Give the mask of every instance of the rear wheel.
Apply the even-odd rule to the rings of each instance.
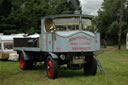
[[[95,58],[91,58],[85,65],[84,63],[84,71],[85,75],[96,75],[97,69],[97,62]]]
[[[53,79],[57,78],[58,74],[58,61],[54,59],[50,56],[47,57],[47,61],[46,64],[47,62],[46,67],[48,77]]]
[[[33,65],[33,61],[29,60],[25,60],[24,57],[24,56],[21,52],[20,57],[20,68],[24,70],[31,69],[32,69]]]

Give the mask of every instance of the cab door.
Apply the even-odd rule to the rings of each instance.
[[[53,33],[48,33],[47,36],[47,50],[48,52],[52,52],[53,50]]]

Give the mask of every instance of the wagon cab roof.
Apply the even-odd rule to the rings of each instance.
[[[48,18],[60,18],[73,17],[79,17],[79,16],[91,19],[94,17],[91,15],[78,14],[62,14],[60,15],[54,15],[42,17],[41,19]]]

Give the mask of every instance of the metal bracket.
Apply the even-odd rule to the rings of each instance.
[[[33,58],[30,58],[28,54],[23,50],[20,51],[23,53],[24,57],[25,60],[29,60]]]
[[[54,53],[50,53],[52,52],[48,53],[51,55],[53,59],[58,59],[58,56]]]
[[[99,68],[101,73],[106,74],[106,72],[105,72],[103,67],[98,57],[95,59],[97,60],[97,64]]]

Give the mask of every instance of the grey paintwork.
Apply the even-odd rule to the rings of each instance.
[[[32,58],[22,49],[21,51],[24,57],[24,60],[30,60]]]
[[[95,37],[86,33],[86,32],[81,31],[79,32],[78,32],[71,34],[68,36],[64,36],[56,34],[56,40],[52,41],[54,42],[54,46],[53,44],[54,47],[54,50],[52,51],[57,52],[74,52],[89,51],[94,51],[95,47],[94,45]],[[91,41],[87,40],[86,39],[86,38],[91,39],[93,39]],[[91,43],[90,44],[90,45],[87,44]]]
[[[58,58],[57,55],[53,54],[56,52],[94,52],[100,50],[100,34],[98,33],[94,34],[94,33],[82,30],[73,31],[55,32],[45,32],[45,25],[44,27],[45,21],[48,17],[49,18],[53,19],[57,17],[63,17],[63,18],[68,16],[69,17],[76,16],[80,16],[85,17],[91,19],[92,16],[82,15],[59,15],[57,16],[48,16],[41,19],[41,32],[39,40],[39,48],[37,47],[38,48],[28,47],[22,47],[24,48],[18,47],[14,47],[15,50],[22,50],[22,52],[28,51],[43,52],[47,52],[52,56],[54,56],[54,58]]]
[[[12,49],[17,50],[21,50],[19,51],[23,50],[28,51],[33,51],[37,52],[41,51],[41,49],[37,47],[15,47]]]
[[[54,59],[58,59],[58,56],[54,53],[49,52],[49,53]]]
[[[41,50],[41,51],[54,52],[89,52],[89,51],[91,52],[100,50],[100,34],[98,33],[95,34],[91,32],[79,30],[80,31],[71,31],[57,32],[53,32],[51,33],[45,32],[45,28],[44,23],[45,25],[45,21],[47,18],[51,18],[53,19],[57,17],[57,18],[59,17],[63,17],[63,18],[68,16],[69,17],[76,16],[80,16],[90,18],[93,16],[81,15],[58,15],[60,16],[56,16],[44,17],[41,21],[42,26],[41,27],[41,35],[42,39],[40,45],[42,49]],[[73,44],[80,44],[78,45],[74,45],[76,46],[71,45],[71,42],[69,42],[69,39],[75,37],[79,37],[77,36],[82,37],[83,37],[83,36],[87,38],[91,39],[91,41],[84,39],[85,40],[79,39],[72,41],[76,43]],[[87,44],[90,43],[90,45],[85,45],[83,44]],[[74,50],[71,49],[75,48],[74,49]],[[76,50],[79,49],[81,50]]]

